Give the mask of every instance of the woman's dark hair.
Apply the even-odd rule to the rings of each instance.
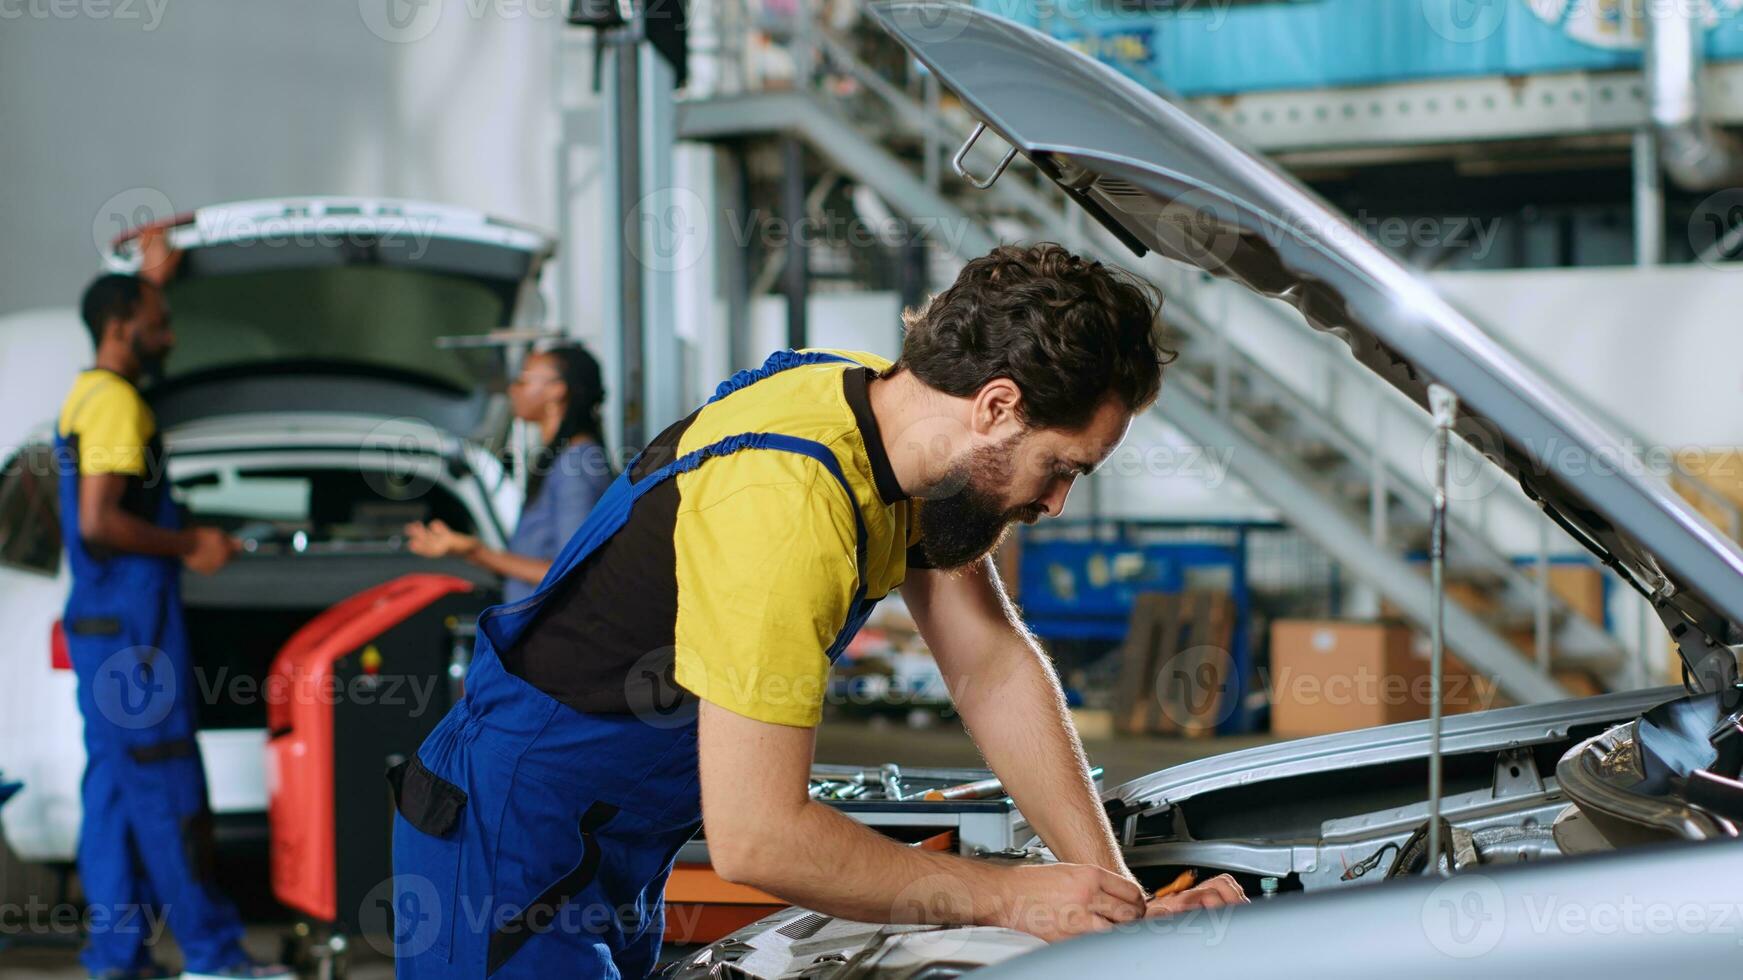
[[[579,344],[562,344],[537,351],[553,360],[567,391],[565,410],[555,434],[534,459],[528,473],[526,501],[535,501],[545,479],[556,460],[576,436],[587,436],[601,447],[602,454],[609,462],[609,453],[603,453],[605,445],[601,413],[604,396],[602,370],[597,360]]]
[[[1112,396],[1133,413],[1151,404],[1159,392],[1163,366],[1176,355],[1161,346],[1156,335],[1162,300],[1155,287],[1122,270],[1080,257],[1053,242],[1027,246],[1003,245],[967,263],[954,283],[921,308],[903,312],[906,331],[896,370],[908,370],[929,387],[959,397],[971,395],[994,378],[1009,378],[1022,390],[1022,420],[1034,427],[1076,429],[1087,423],[1104,400]]]

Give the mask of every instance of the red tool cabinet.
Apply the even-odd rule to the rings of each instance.
[[[412,574],[387,582],[332,606],[295,633],[277,655],[267,680],[269,738],[267,766],[273,893],[285,906],[344,931],[357,930],[360,905],[370,890],[391,876],[391,801],[384,774],[388,766],[410,755],[454,703],[470,656],[472,623],[492,597],[469,581],[448,575]]]

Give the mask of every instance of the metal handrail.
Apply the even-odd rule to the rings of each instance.
[[[804,39],[821,56],[813,63],[816,68],[834,67],[878,99],[908,132],[948,143],[960,141],[962,128],[976,123],[967,112],[958,112],[960,119],[954,121],[935,114],[860,59],[845,40],[823,24],[813,23],[806,32],[794,32],[795,40]],[[1047,191],[1027,182],[1001,181],[991,189],[991,196],[1001,204],[1023,213],[1031,227],[1047,229],[1049,234],[1060,233],[1074,249],[1093,253],[1106,262],[1123,265],[1129,264],[1086,234],[1074,233],[1063,209],[1057,208]],[[1327,349],[1329,344],[1313,344],[1316,367],[1327,368],[1355,381],[1365,395],[1384,412],[1427,436],[1432,427],[1429,418],[1413,403],[1367,371],[1358,371],[1349,357]],[[1214,328],[1189,299],[1177,291],[1170,296],[1171,304],[1190,315],[1169,321],[1211,340],[1218,349],[1227,347],[1226,336]],[[1536,517],[1530,502],[1521,495],[1509,498],[1509,504]],[[1290,322],[1284,311],[1266,303],[1265,308],[1282,322]],[[1495,465],[1472,451],[1471,458],[1488,467]],[[1334,411],[1330,405],[1314,405],[1321,414]],[[1217,392],[1218,404],[1227,404],[1227,392]],[[1293,329],[1312,330],[1304,324],[1288,323]],[[1145,82],[1159,86],[1161,81],[1148,77]],[[1219,379],[1226,379],[1227,371],[1220,371]]]
[[[820,23],[810,23],[805,30],[791,31],[792,42],[807,47],[802,56],[795,53],[793,87],[828,93],[840,87],[810,73],[851,80],[857,89],[875,99],[903,132],[925,138],[925,153],[949,152],[948,146],[958,142],[966,128],[977,123],[967,111],[942,112],[923,104],[858,57],[851,44]],[[1227,332],[1212,325],[1216,319],[1203,315],[1204,292],[1192,279],[1204,277],[1197,271],[1171,267],[1156,270],[1183,287],[1170,292],[1171,326],[1207,343],[1193,359],[1214,358],[1216,380],[1208,402],[1221,414],[1228,414],[1232,368],[1238,363],[1249,379],[1262,378],[1295,411],[1310,410],[1312,429],[1345,432],[1346,425],[1329,390],[1322,401],[1276,377],[1246,353],[1233,351]],[[1017,213],[1022,223],[1112,264],[1132,266],[1131,257],[1096,239],[1096,231],[1069,219],[1058,191],[1044,182],[1007,179],[999,181],[982,199],[994,209]],[[1313,370],[1334,372],[1331,377],[1353,381],[1345,388],[1364,395],[1378,413],[1401,421],[1410,428],[1397,431],[1430,433],[1431,420],[1410,400],[1355,364],[1346,351],[1331,352],[1329,339],[1287,315],[1273,303],[1253,304],[1255,314],[1261,308],[1290,334],[1311,339]],[[1400,479],[1398,467],[1371,453],[1352,452],[1346,440],[1336,440],[1336,448],[1358,466],[1384,467],[1389,476],[1375,481],[1373,492],[1418,504],[1426,494],[1412,480]],[[1507,497],[1509,506],[1527,511],[1526,517],[1539,519],[1524,495],[1495,494],[1484,500],[1485,509],[1494,496]],[[1458,450],[1485,467],[1495,465],[1466,446]],[[1506,576],[1516,590],[1525,574],[1509,566]],[[1539,603],[1561,605],[1541,586]],[[747,66],[742,66],[746,88],[756,90]],[[1488,546],[1489,558],[1501,552]]]

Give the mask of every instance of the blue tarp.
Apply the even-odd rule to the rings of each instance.
[[[1639,23],[1622,15],[1626,0],[1292,0],[1239,4],[1223,0],[1176,0],[1166,5],[1150,0],[976,0],[977,5],[1079,47],[1152,87],[1160,85],[1186,96],[1371,84],[1442,77],[1628,68],[1640,65]],[[1738,0],[1712,0],[1719,13],[1707,34],[1707,55],[1714,59],[1743,58],[1743,19],[1737,15]]]

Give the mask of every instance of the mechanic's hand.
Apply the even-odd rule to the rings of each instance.
[[[406,525],[404,530],[407,537],[407,546],[413,553],[426,558],[440,558],[451,556],[467,557],[477,550],[479,542],[476,537],[454,531],[441,520],[433,520],[426,524],[413,522]]]
[[[156,224],[142,229],[138,238],[138,249],[141,260],[139,276],[161,286],[173,277],[182,257],[183,252],[168,245],[167,230],[164,225]]]
[[[1092,865],[1050,864],[1010,867],[999,899],[1000,905],[993,924],[1026,932],[1051,942],[1106,929],[1138,919],[1144,912],[1144,893],[1136,882]]]
[[[1250,902],[1237,882],[1228,874],[1221,874],[1193,887],[1174,894],[1159,897],[1149,900],[1145,910],[1145,918],[1163,917],[1194,909],[1209,909]]]
[[[240,548],[240,543],[218,528],[206,526],[192,527],[193,547],[183,558],[184,566],[202,575],[212,575],[222,568]]]

